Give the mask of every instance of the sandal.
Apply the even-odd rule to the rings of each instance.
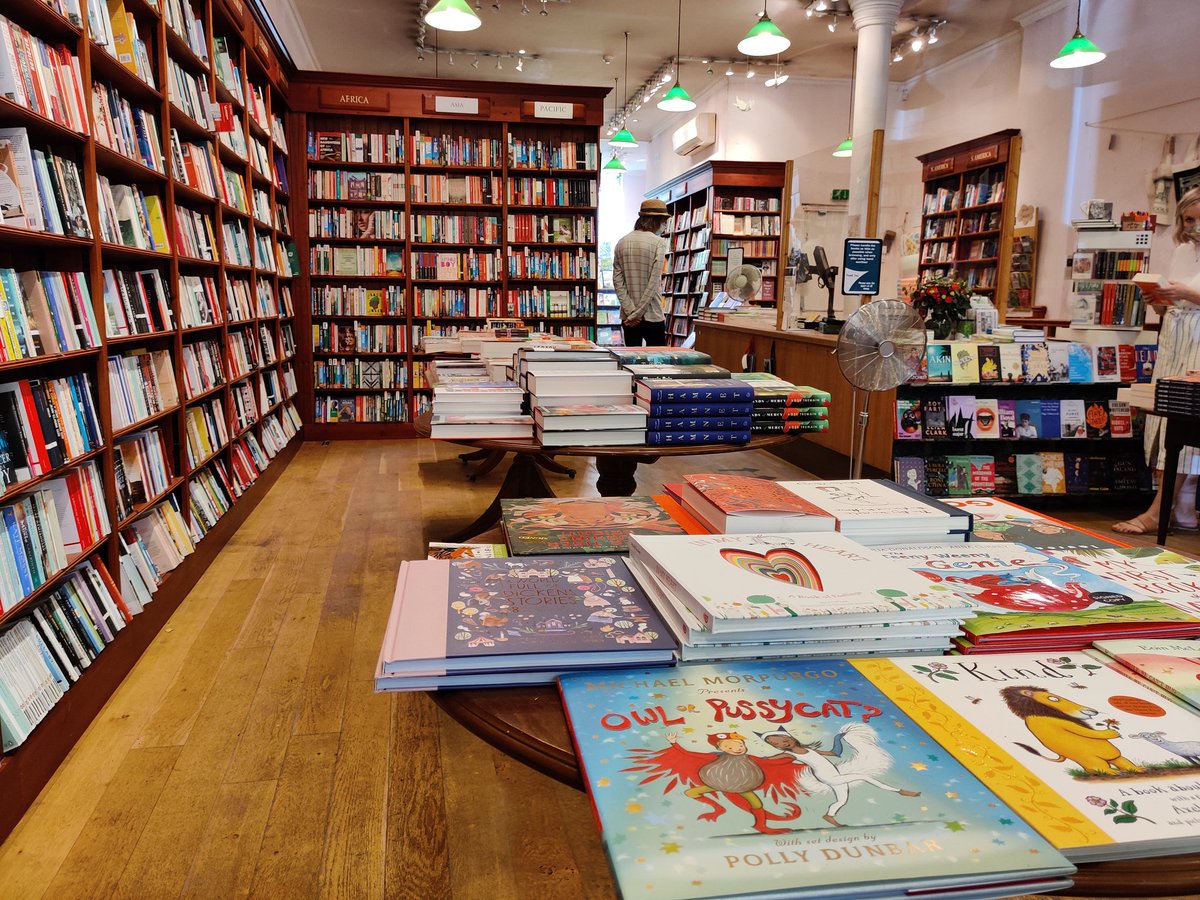
[[[1143,520],[1143,515],[1133,517],[1129,520],[1118,522],[1111,526],[1111,530],[1119,534],[1136,535],[1149,535],[1157,533],[1157,524],[1149,525]]]

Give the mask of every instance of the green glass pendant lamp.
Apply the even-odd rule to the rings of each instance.
[[[425,14],[425,21],[429,26],[441,30],[460,32],[470,31],[481,27],[481,20],[466,0],[440,0]]]
[[[614,171],[623,172],[627,170],[627,168],[617,155],[617,151],[614,149],[610,160],[604,165],[603,169],[606,171]]]
[[[1077,23],[1073,37],[1065,44],[1054,59],[1050,62],[1050,66],[1056,68],[1079,68],[1095,64],[1105,59],[1107,55],[1082,33],[1080,28],[1082,0],[1077,0]]]
[[[766,0],[764,0],[763,10],[758,21],[747,33],[737,46],[739,52],[748,56],[768,56],[777,54],[787,50],[791,42],[771,20],[767,14],[766,5]]]
[[[633,148],[638,147],[638,142],[627,127],[623,120],[620,129],[609,138],[609,144],[614,147]],[[624,80],[621,84],[628,85],[628,54],[629,32],[624,32],[625,42]],[[614,161],[621,162],[614,157]],[[618,94],[618,98],[624,95]],[[624,169],[623,164],[619,168]]]
[[[696,108],[696,104],[681,85],[679,75],[681,65],[680,48],[682,0],[679,0],[677,16],[677,50],[675,60],[676,80],[673,86],[656,105],[658,109],[670,112],[685,112]]]
[[[856,66],[856,48],[852,53],[851,96],[851,100],[848,115],[848,136],[835,149],[832,153],[832,156],[842,158],[851,157],[853,152],[852,135],[852,123],[854,91],[854,78]]]

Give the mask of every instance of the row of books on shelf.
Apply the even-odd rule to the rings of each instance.
[[[179,397],[171,356],[168,350],[134,350],[124,354],[110,355],[107,361],[113,429],[123,429],[178,405]]]
[[[407,234],[405,213],[400,210],[374,210],[358,208],[352,209],[343,207],[338,209],[320,208],[310,208],[308,215],[309,236],[323,238],[378,238],[388,240],[404,240]]]
[[[206,131],[212,131],[218,116],[214,113],[213,104],[209,96],[208,80],[206,76],[193,74],[178,63],[175,59],[167,57],[168,93],[171,104],[192,119]]]
[[[99,346],[99,336],[85,276],[83,272],[19,271],[9,268],[0,268],[0,360],[9,361],[70,352]]]
[[[1153,489],[1150,475],[1140,452],[1111,453],[1056,451],[1042,451],[1029,453],[997,454],[958,454],[919,456],[898,456],[892,462],[896,480],[907,487],[932,497],[965,496],[975,494],[1028,495],[1075,494],[1146,491]]]
[[[895,439],[900,440],[935,440],[998,439],[1002,440],[1131,438],[1138,434],[1143,423],[1141,415],[1124,400],[1096,398],[1013,399],[978,397],[967,395],[951,395],[944,397],[929,396],[897,398],[895,408]]]
[[[345,360],[339,359],[323,359],[314,362],[314,387],[321,388],[404,389],[408,383],[408,368],[405,360],[367,360],[354,358]]]
[[[371,325],[355,321],[343,323],[329,322],[313,323],[313,351],[349,353],[404,353],[407,345],[407,327],[403,325]]]
[[[395,163],[403,162],[404,137],[400,128],[388,133],[318,131],[309,130],[307,137],[307,155],[310,160],[346,162]]]
[[[1005,182],[1002,174],[990,176],[991,180],[984,179],[966,184],[960,189],[942,187],[925,194],[922,205],[922,211],[924,215],[970,208],[986,204],[1003,202],[1005,192]]]
[[[136,105],[122,95],[118,88],[97,79],[92,86],[92,107],[95,138],[99,143],[121,155],[139,162],[156,171],[161,172],[163,155],[160,143],[158,118],[154,113]]]
[[[405,312],[405,288],[395,285],[379,288],[371,288],[341,285],[327,285],[311,287],[311,308],[313,315],[372,316],[403,316]]]
[[[32,147],[26,128],[0,129],[0,162],[5,176],[0,185],[5,195],[0,210],[0,221],[4,226],[79,238],[91,238],[92,234],[78,164],[72,159]]]
[[[1135,283],[1078,281],[1073,283],[1072,306],[1072,324],[1123,326],[1139,326],[1145,321],[1146,305],[1145,292]]]
[[[496,189],[496,182],[492,175],[471,175],[415,174],[409,181],[409,200],[415,203],[456,205],[461,204],[484,205],[499,204],[500,199]]]
[[[101,446],[102,440],[91,379],[85,371],[58,378],[20,380],[0,385],[0,478],[0,485],[6,487],[48,474],[71,460],[92,452]]]
[[[781,208],[781,200],[777,197],[727,196],[720,195],[714,198],[714,209],[722,211],[760,212],[779,212]]]
[[[318,394],[314,399],[314,422],[346,424],[361,423],[401,423],[410,421],[406,395],[402,389],[348,397],[343,397]]]
[[[673,215],[670,233],[675,234],[691,228],[703,225],[710,221],[710,214],[707,206],[700,206],[690,210],[683,210]]]
[[[404,252],[402,248],[387,248],[380,246],[336,246],[327,244],[315,243],[310,247],[310,266],[312,274],[321,275],[402,277],[404,273]],[[460,259],[459,254],[445,254],[449,273],[451,257],[455,263]],[[414,254],[414,258],[432,256],[435,260],[439,254]]]
[[[744,239],[712,238],[709,250],[714,257],[728,257],[730,250],[741,250],[746,258],[758,260],[776,257],[779,251],[777,240],[771,239],[762,239],[752,240]]]
[[[0,96],[80,134],[89,134],[87,106],[78,59],[65,44],[52,44],[0,14]]]
[[[1150,382],[1157,354],[1156,345],[1142,345],[1103,343],[1093,344],[1073,341],[1055,340],[990,344],[979,340],[943,342],[933,341],[927,343],[923,367],[910,384],[929,383],[1028,385],[1059,383],[1116,383]]]
[[[749,236],[766,235],[780,235],[781,219],[779,215],[750,215],[726,212],[718,212],[713,215],[712,230],[714,234],[725,235],[745,235]]]
[[[403,173],[379,172],[352,172],[341,170],[308,170],[308,196],[310,200],[335,200],[403,202],[405,198],[405,179]]]
[[[507,136],[508,164],[511,168],[551,169],[572,169],[596,171],[599,167],[599,146],[596,142],[559,139],[548,139],[518,136],[510,131]]]
[[[501,229],[499,217],[494,215],[470,214],[412,214],[412,238],[413,242],[436,243],[471,243],[500,244]]]
[[[1077,281],[1102,280],[1106,279],[1131,280],[1134,275],[1148,271],[1149,250],[1076,250],[1072,259],[1072,279]]]

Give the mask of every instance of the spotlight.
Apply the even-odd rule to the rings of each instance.
[[[748,66],[746,74],[746,79],[753,79],[756,73],[753,68]]]
[[[924,46],[924,42],[922,38],[919,34],[915,34],[911,41],[910,47],[914,52],[918,52],[922,50]]]
[[[516,52],[520,55],[524,55],[526,54],[526,50],[522,48],[521,48]]]
[[[929,32],[927,40],[927,44],[932,45],[938,43],[937,28],[935,25]]]
[[[904,58],[902,51],[898,48],[897,48],[893,57],[892,62],[895,63],[902,62]]]
[[[495,67],[497,71],[502,70],[502,64],[501,57],[497,56],[496,63]]]
[[[711,76],[714,74],[714,70],[710,65],[706,70],[706,75]]]
[[[827,0],[817,0],[816,7],[815,7],[818,12],[823,12],[827,10],[828,6]]]
[[[733,76],[735,73],[732,65],[729,65],[725,71],[725,76]]]
[[[838,20],[836,16],[831,19],[827,26],[829,33],[835,33],[837,29],[837,24]]]
[[[419,62],[423,62],[425,58],[423,53],[424,52],[419,50],[417,58]]]
[[[527,4],[526,0],[522,0],[521,15],[528,15],[530,11]]]
[[[549,14],[546,6],[547,0],[541,0],[542,7],[539,13],[540,16],[548,16]]]
[[[661,78],[661,83],[664,84],[670,82],[672,75],[671,71],[666,71]]]
[[[448,66],[456,66],[452,50],[448,56]]]
[[[517,72],[523,72],[523,59],[518,58],[515,68]]]
[[[812,7],[808,7],[805,11],[806,18],[812,18],[814,13]]]
[[[478,55],[476,55],[472,64],[472,68],[478,69],[480,64],[480,60]]]

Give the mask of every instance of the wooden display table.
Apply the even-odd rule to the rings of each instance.
[[[485,511],[472,523],[445,540],[452,542],[464,541],[496,525],[501,519],[501,499],[555,497],[554,493],[542,473],[542,463],[552,457],[561,456],[591,457],[595,459],[598,473],[597,488],[601,496],[632,496],[636,489],[636,470],[639,463],[651,464],[663,457],[713,454],[765,449],[793,441],[793,434],[756,435],[746,444],[710,444],[667,446],[633,445],[629,446],[545,447],[531,439],[458,439],[451,442],[487,451],[511,452],[515,456],[495,497]],[[415,430],[418,437],[429,437],[431,416],[428,412],[414,421]]]

